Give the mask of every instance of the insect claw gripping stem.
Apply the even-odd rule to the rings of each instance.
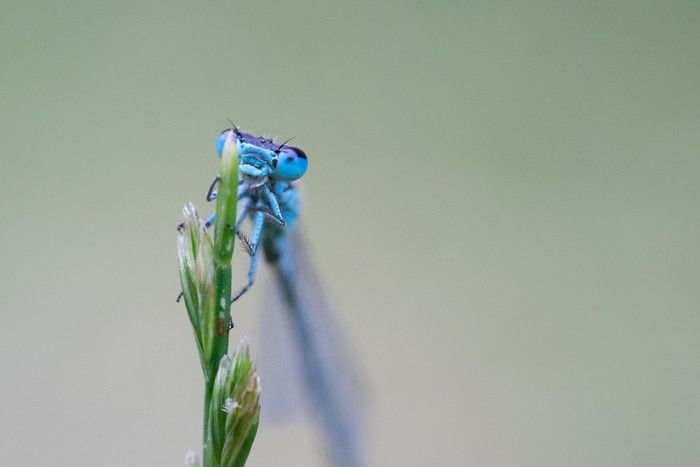
[[[221,180],[221,176],[217,176],[214,180],[210,186],[206,196],[206,202],[210,202],[216,199],[217,195],[216,187]]]

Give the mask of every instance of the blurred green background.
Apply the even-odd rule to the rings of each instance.
[[[0,6],[0,199],[2,260],[0,270],[0,466],[180,466],[186,449],[200,447],[201,374],[184,309],[173,302],[178,290],[174,231],[183,203],[190,200],[208,214],[202,197],[218,166],[212,145],[229,116],[246,130],[294,140],[310,157],[310,169],[303,181],[305,226],[324,285],[369,383],[371,424],[367,428],[370,465],[511,466],[694,466],[700,464],[700,320],[698,313],[700,213],[700,5],[696,2],[473,2],[270,2],[24,2],[3,0]],[[323,465],[318,434],[306,418],[285,426],[263,424],[248,465]],[[238,308],[234,336],[256,336],[266,274]]]

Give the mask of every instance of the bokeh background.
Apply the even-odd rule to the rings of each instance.
[[[700,464],[700,322],[698,304],[700,217],[700,7],[696,1],[573,2],[569,1],[293,2],[81,1],[27,2],[3,0],[0,6],[0,250],[0,466],[180,466],[186,449],[200,446],[201,374],[184,309],[173,301],[178,291],[174,231],[184,202],[192,200],[206,213],[203,195],[218,166],[212,143],[229,116],[248,131],[295,140],[311,158],[303,184],[305,228],[317,269],[367,382],[368,456],[376,466],[694,466]],[[309,419],[300,416],[287,425],[262,424],[248,465],[323,465],[320,439]],[[237,306],[234,339],[250,335],[255,353],[266,278]]]

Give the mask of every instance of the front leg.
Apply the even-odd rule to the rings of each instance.
[[[236,231],[240,226],[240,225],[250,210],[256,210],[250,206],[250,201],[246,201],[244,206],[237,213],[235,227]],[[216,213],[212,213],[205,221],[205,227],[207,228],[211,227],[214,223],[216,218]],[[178,232],[180,229],[180,224],[178,227]],[[183,229],[185,224],[182,224]]]
[[[214,180],[210,186],[206,196],[206,202],[210,202],[216,199],[218,191],[217,188],[219,182],[220,182],[221,179],[218,175]]]
[[[262,188],[262,193],[266,200],[272,212],[271,214],[274,220],[281,226],[285,226],[286,222],[281,211],[277,197],[272,191],[268,185],[267,185]]]
[[[218,175],[214,180],[210,186],[206,196],[206,201],[210,202],[216,199],[218,194],[218,184],[221,179]],[[250,186],[239,180],[237,192],[237,196],[239,200],[245,197],[249,197]]]
[[[228,225],[229,228],[234,232],[244,248],[248,254],[252,256],[254,254],[253,249],[251,243],[248,239],[240,230],[240,225],[248,214],[250,210],[249,203],[247,203],[237,214],[236,221],[235,225]],[[216,214],[217,213],[213,213],[205,222],[205,228],[209,228],[215,222]]]
[[[253,286],[256,276],[258,254],[257,253],[257,249],[262,233],[265,216],[264,212],[257,212],[255,217],[251,240],[249,243],[250,262],[248,274],[248,280],[245,286],[240,289],[233,297],[231,303],[235,302]]]
[[[259,255],[255,254],[251,256],[248,274],[248,281],[245,286],[240,289],[232,299],[230,303],[233,303],[239,299],[243,295],[253,286],[256,276],[257,264],[258,256]]]
[[[248,210],[253,211],[261,212],[268,215],[270,219],[279,225],[283,227],[286,225],[286,221],[281,217],[274,213],[270,207],[264,206],[251,206]]]

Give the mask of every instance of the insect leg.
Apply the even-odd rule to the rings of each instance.
[[[235,232],[235,233],[242,245],[246,250],[248,254],[252,256],[254,254],[252,245],[248,239],[240,230],[240,225],[243,221],[247,215],[249,211],[249,206],[245,205],[240,211],[238,211],[236,220],[235,225],[229,225],[228,227]],[[208,228],[214,223],[216,217],[216,213],[213,213],[205,222],[205,227]]]
[[[247,216],[249,214],[250,208],[250,203],[246,202],[242,208],[237,214],[236,222],[235,225],[236,229],[238,229],[243,221]]]
[[[217,186],[221,179],[218,175],[214,180],[210,186],[206,196],[206,202],[210,202],[216,199],[218,191]]]
[[[205,228],[209,228],[214,223],[216,215],[216,213],[212,213],[206,220],[204,224],[205,226]]]
[[[255,216],[253,228],[251,236],[251,245],[253,254],[255,254],[257,249],[258,244],[261,236],[265,217],[264,212],[258,211]]]
[[[248,283],[238,291],[232,299],[232,303],[239,299],[239,298],[251,288],[255,280],[257,267],[257,261],[258,257],[257,252],[257,248],[262,232],[265,216],[264,212],[257,212],[255,218],[251,240],[249,244],[249,254],[251,254],[248,275]]]
[[[221,179],[218,175],[212,183],[209,188],[206,197],[206,201],[210,202],[216,199],[218,194],[218,185]],[[245,184],[243,181],[239,181],[237,193],[239,200],[243,197],[248,196],[247,192],[250,188],[250,186]]]
[[[277,197],[272,191],[268,185],[263,188],[263,193],[268,203],[274,214],[274,218],[282,225],[284,226],[285,224],[284,218],[281,211]]]
[[[251,208],[250,205],[250,201],[246,201],[242,209],[238,211],[235,224],[236,230],[240,225],[245,218]],[[216,216],[216,213],[214,213],[209,216],[205,222],[205,227],[207,228],[214,224]],[[180,226],[178,226],[178,230],[180,230]],[[245,195],[244,198],[248,198]],[[181,225],[184,227],[184,224]]]
[[[251,187],[247,184],[242,183],[244,182],[239,182],[238,188],[237,191],[237,197],[239,201],[244,198],[248,198],[250,197],[250,193],[249,192]]]
[[[253,254],[250,259],[250,262],[248,274],[248,281],[246,285],[240,289],[232,299],[231,302],[232,303],[236,301],[252,287],[254,283],[256,275],[258,255],[257,254]]]
[[[286,221],[282,217],[278,217],[272,210],[271,208],[264,206],[251,206],[248,210],[253,211],[261,212],[268,215],[275,223],[282,226],[286,226]]]

